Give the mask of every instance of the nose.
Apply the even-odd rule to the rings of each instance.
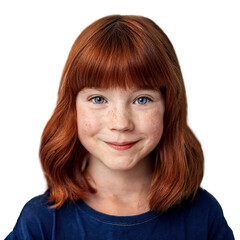
[[[125,131],[130,131],[134,129],[134,124],[132,118],[131,113],[126,107],[122,106],[120,107],[115,107],[109,111],[108,120],[108,125],[110,130]]]

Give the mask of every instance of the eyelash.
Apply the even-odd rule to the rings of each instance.
[[[93,100],[96,100],[98,98],[103,99],[105,102],[103,103],[106,103],[106,101],[102,96],[96,96],[92,97],[88,100],[94,103],[95,104],[99,104],[101,103],[97,103]]]
[[[149,102],[150,102],[154,101],[150,98],[145,96],[140,96],[142,97],[138,97],[135,101],[134,99],[134,104],[137,100],[141,99],[145,99],[146,101],[147,102],[143,104],[139,103],[137,104],[140,105],[144,105]]]
[[[96,96],[92,97],[88,100],[94,103],[95,104],[102,104],[108,102],[103,98],[105,97],[99,96]],[[140,99],[144,99],[147,101],[143,104],[139,103],[136,104],[141,105],[146,105],[146,103],[154,101],[150,98],[145,96],[140,96],[142,97],[139,97],[135,100],[132,102],[135,103]],[[104,102],[98,103],[95,101],[97,98],[102,100],[104,100]]]

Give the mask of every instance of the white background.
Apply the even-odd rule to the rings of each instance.
[[[225,216],[235,235],[236,239],[240,239],[240,199],[239,192],[240,176],[239,157],[240,141],[240,116],[239,112],[240,96],[240,59],[240,8],[235,0],[220,1],[205,0],[199,1],[186,0],[166,1],[124,1],[74,1],[70,0],[60,1],[43,0],[39,1],[29,0],[14,1],[8,0],[0,3],[0,124],[0,182],[1,186],[0,213],[0,239],[4,238],[13,228],[24,204],[31,198],[44,192],[46,185],[39,162],[38,153],[41,133],[55,106],[59,81],[68,54],[72,44],[81,31],[92,22],[103,16],[113,14],[130,14],[147,16],[153,20],[167,33],[175,48],[181,65],[186,87],[188,100],[188,119],[191,127],[201,142],[205,155],[205,174],[202,186],[214,195],[220,203],[224,211]]]

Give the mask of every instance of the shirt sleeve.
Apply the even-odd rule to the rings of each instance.
[[[31,200],[26,204],[21,212],[21,213],[13,230],[5,239],[6,240],[44,240],[51,239],[51,232],[54,216],[54,210],[49,208],[48,206],[42,198],[37,197]]]
[[[227,222],[224,216],[223,211],[220,205],[214,197],[211,202],[210,207],[208,219],[208,228],[209,230],[208,235],[208,239],[211,240],[234,240],[234,236],[232,231]]]
[[[14,235],[12,231],[4,240],[17,240],[17,239]]]

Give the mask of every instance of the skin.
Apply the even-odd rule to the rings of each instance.
[[[96,210],[104,213],[118,216],[122,215],[126,216],[139,214],[149,210],[147,196],[152,177],[153,170],[151,158],[150,154],[160,141],[163,132],[164,100],[160,92],[154,90],[138,89],[107,89],[85,88],[78,93],[76,100],[77,120],[79,140],[88,152],[88,167],[86,170],[91,178],[89,180],[91,184],[97,191],[97,193],[90,195],[85,201],[88,205]]]

